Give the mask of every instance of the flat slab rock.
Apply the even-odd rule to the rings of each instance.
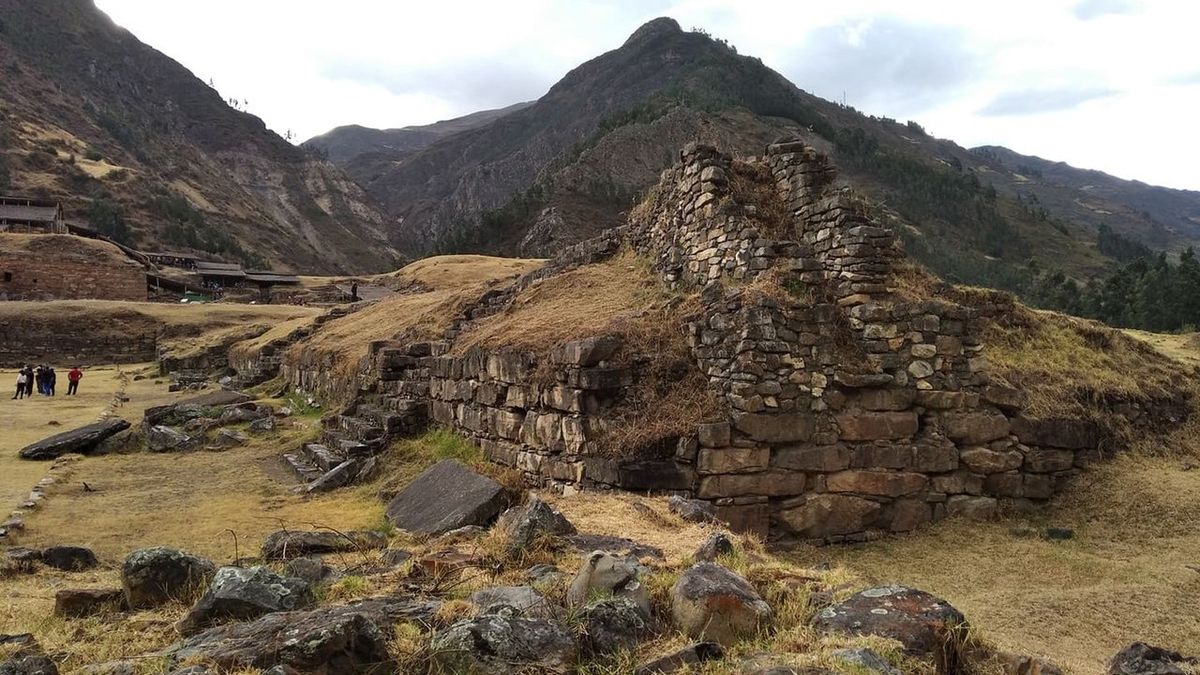
[[[381,533],[370,531],[351,531],[343,533],[326,530],[310,531],[299,531],[281,530],[268,535],[262,546],[261,555],[264,560],[286,560],[320,554],[382,549],[387,547],[387,537]]]
[[[244,403],[252,400],[251,396],[240,392],[229,390],[220,390],[188,398],[169,404],[147,408],[144,413],[144,423],[148,425],[158,424],[169,417],[179,407],[217,407]]]
[[[421,474],[391,500],[386,511],[387,518],[397,527],[415,534],[438,535],[469,525],[485,526],[492,522],[505,507],[507,500],[503,487],[493,480],[477,473],[457,461],[447,459],[439,462]]]
[[[34,460],[52,460],[69,453],[87,454],[93,451],[106,439],[131,427],[129,422],[118,417],[109,419],[57,434],[27,446],[20,451],[20,458]]]
[[[823,609],[814,619],[814,625],[823,632],[857,635],[877,635],[900,641],[908,653],[917,656],[955,652],[968,624],[963,614],[946,602],[926,592],[902,586],[892,585],[866,589],[842,602]]]

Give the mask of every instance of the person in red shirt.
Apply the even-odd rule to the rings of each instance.
[[[79,366],[75,366],[68,374],[68,382],[69,380],[67,395],[75,395],[77,392],[78,385],[81,378],[83,377],[83,373]]]

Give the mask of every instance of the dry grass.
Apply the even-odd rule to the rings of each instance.
[[[137,265],[117,247],[107,242],[70,235],[54,235],[11,233],[0,233],[0,251],[52,256],[57,259],[105,265]]]
[[[762,162],[751,163],[735,160],[731,163],[731,170],[729,178],[730,195],[737,204],[754,207],[754,213],[750,215],[750,220],[756,225],[763,236],[784,240],[796,240],[796,234],[794,221],[776,185],[774,177],[768,165]]]
[[[312,326],[314,322],[315,316],[307,316],[288,320],[278,323],[266,331],[253,338],[235,343],[230,348],[230,356],[247,356],[255,353],[271,342],[284,339],[296,332]]]

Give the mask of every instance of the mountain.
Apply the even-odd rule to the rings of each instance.
[[[253,116],[230,107],[219,94],[178,63],[150,47],[114,23],[88,0],[0,0],[0,191],[61,199],[68,217],[140,248],[184,250],[214,257],[307,272],[367,272],[395,267],[396,253],[384,235],[385,218],[364,192],[339,169],[284,141]]]
[[[440,121],[433,124],[390,129],[377,129],[356,125],[340,126],[304,142],[301,146],[315,149],[336,165],[343,166],[361,155],[377,152],[384,159],[397,159],[410,152],[426,147],[435,141],[450,135],[485,125],[503,116],[529,106],[529,101],[497,109],[480,111],[456,118]]]
[[[1175,248],[1197,240],[1197,232],[1117,202],[1092,190],[1040,181],[1037,193],[994,156],[927,135],[919,124],[863,115],[854,109],[811,96],[762,63],[701,31],[683,31],[674,20],[660,17],[637,29],[622,45],[575,68],[533,104],[476,128],[450,135],[403,156],[375,162],[368,153],[347,164],[347,172],[378,201],[396,225],[389,231],[392,243],[409,255],[463,251],[542,256],[618,222],[688,140],[710,142],[733,154],[760,154],[767,143],[784,136],[797,137],[833,155],[843,180],[867,196],[870,207],[899,230],[911,255],[950,280],[1020,290],[1045,269],[1082,279],[1102,276],[1118,261],[1099,240],[1108,235],[1130,245]],[[1096,209],[1111,212],[1112,218],[1096,219]]]

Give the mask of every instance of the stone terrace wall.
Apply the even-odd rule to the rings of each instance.
[[[64,364],[75,365],[91,365],[141,363],[153,361],[156,355],[156,332],[152,329],[145,333],[116,336],[80,334],[62,330],[61,322],[55,324],[59,329],[31,330],[28,322],[12,322],[0,321],[0,367],[10,368],[33,363],[49,363],[57,367]]]
[[[144,270],[131,260],[126,264],[104,264],[93,261],[55,259],[52,255],[33,255],[25,251],[0,251],[0,300],[98,299],[138,301],[147,299],[147,288]]]

